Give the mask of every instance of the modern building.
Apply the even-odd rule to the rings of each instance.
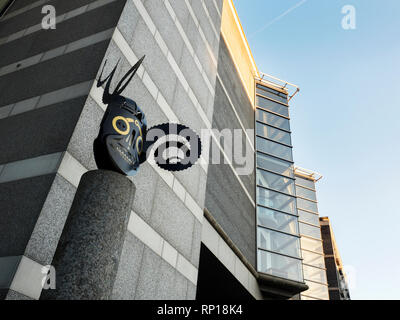
[[[345,274],[342,261],[339,252],[335,239],[331,224],[331,223],[328,217],[320,217],[320,223],[322,236],[325,261],[327,277],[329,288],[329,300],[350,300],[350,296],[346,274]]]
[[[6,299],[40,299],[42,293],[43,267],[51,264],[81,177],[85,172],[97,169],[92,150],[106,106],[102,101],[103,88],[97,88],[96,80],[106,59],[105,75],[119,62],[113,85],[145,54],[145,60],[123,95],[135,100],[146,115],[149,126],[169,122],[185,124],[202,136],[203,152],[197,164],[185,171],[172,173],[146,161],[132,179],[136,187],[128,228],[112,293],[114,299],[296,299],[311,283],[303,269],[302,253],[313,250],[314,241],[303,236],[307,223],[297,204],[301,177],[295,177],[289,115],[289,102],[299,90],[296,86],[259,72],[246,39],[232,0],[74,0],[0,1],[3,14],[0,24],[0,297]],[[56,11],[55,29],[42,29],[42,7],[52,5]]]
[[[301,247],[303,262],[304,279],[309,288],[300,294],[301,300],[329,300],[328,287],[323,248],[321,233],[321,229],[319,223],[319,217],[316,192],[316,184],[323,176],[315,172],[295,166],[297,204],[297,209],[299,217],[299,227],[301,238]]]

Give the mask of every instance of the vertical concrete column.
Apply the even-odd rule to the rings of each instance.
[[[110,299],[118,268],[123,245],[127,229],[128,221],[135,190],[135,186],[127,177],[115,172],[103,170],[94,170],[84,174],[81,179],[68,217],[53,260],[56,273],[56,290],[43,290],[41,299]]]

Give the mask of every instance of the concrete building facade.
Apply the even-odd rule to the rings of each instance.
[[[202,139],[204,143],[202,155],[197,164],[185,171],[171,173],[149,162],[144,163],[132,180],[137,187],[112,295],[112,299],[201,299],[221,297],[239,299],[290,299],[308,288],[304,283],[289,123],[289,102],[298,89],[286,82],[266,76],[258,71],[236,12],[232,0],[37,0],[1,1],[3,15],[0,21],[0,298],[5,299],[41,299],[43,277],[52,261],[82,173],[96,169],[93,153],[93,143],[106,107],[102,101],[103,88],[97,88],[96,82],[103,64],[107,60],[104,72],[108,74],[119,60],[113,85],[145,54],[145,60],[123,95],[135,100],[146,115],[149,126],[169,122],[186,124],[199,134],[213,132]],[[43,29],[44,6],[56,9],[55,29]],[[235,140],[219,136],[222,131],[234,132]],[[228,150],[235,154],[245,150],[240,157],[232,157]],[[216,156],[221,162],[211,161]]]
[[[351,300],[350,295],[347,277],[344,269],[343,264],[338,248],[334,235],[331,223],[328,217],[321,217],[320,222],[323,244],[324,255],[325,261],[329,293],[329,300]]]

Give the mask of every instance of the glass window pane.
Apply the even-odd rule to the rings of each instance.
[[[319,226],[319,216],[316,214],[311,213],[298,209],[299,218],[299,222],[300,221],[312,224],[318,226]]]
[[[257,190],[257,204],[259,204],[267,207],[285,212],[292,214],[297,214],[296,205],[296,198],[289,196],[284,195],[276,192],[258,187]]]
[[[319,227],[316,227],[305,224],[300,222],[299,225],[300,230],[300,234],[303,235],[309,236],[317,239],[321,239],[321,231]]]
[[[318,210],[317,203],[306,200],[305,199],[297,198],[297,204],[300,209],[303,209],[308,210],[313,212],[318,213]]]
[[[316,192],[299,186],[296,186],[296,192],[297,196],[298,196],[312,200],[317,201],[316,196]]]
[[[270,156],[259,153],[257,153],[257,166],[286,176],[292,177],[294,176],[293,171],[293,164]]]
[[[267,250],[276,252],[295,257],[300,257],[300,242],[298,237],[288,235],[259,227],[258,228],[258,247]]]
[[[321,268],[325,268],[324,256],[323,255],[308,251],[302,250],[303,263]]]
[[[314,181],[313,181],[296,176],[296,184],[310,188],[315,190],[315,185]]]
[[[292,154],[292,149],[289,147],[284,146],[274,142],[258,137],[256,137],[256,144],[257,150],[261,151],[268,154],[290,161],[294,160],[293,159]]]
[[[303,265],[303,267],[304,279],[322,283],[327,284],[326,270],[325,272],[325,270],[309,266]]]
[[[323,252],[322,241],[314,239],[307,238],[305,237],[301,237],[301,248],[307,250],[323,254]]]
[[[289,120],[285,118],[279,116],[260,109],[256,109],[256,120],[269,124],[273,126],[281,128],[290,131],[290,127]]]
[[[256,106],[260,107],[264,109],[268,110],[286,117],[289,117],[289,108],[286,106],[281,104],[259,96],[256,96]]]
[[[297,235],[299,234],[298,229],[298,222],[296,217],[292,216],[279,212],[274,211],[266,208],[261,207],[257,207],[257,218],[258,224],[267,227],[285,232],[290,233]]]
[[[329,300],[328,286],[320,284],[309,281],[305,281],[309,287],[308,291],[302,292],[308,296],[316,297],[316,298]]]
[[[259,169],[257,169],[257,184],[262,186],[268,188],[283,192],[288,194],[295,195],[295,189],[294,180],[287,178],[281,176],[273,173],[267,172],[263,170]]]
[[[257,90],[256,88],[257,93],[270,98],[281,102],[286,104],[288,103],[287,99],[287,95],[284,94],[271,89],[260,85],[257,85]]]
[[[258,251],[258,271],[269,274],[279,277],[296,281],[303,282],[302,267],[301,260],[283,256],[276,254],[259,250]]]
[[[268,138],[275,141],[289,145],[291,145],[291,140],[290,133],[265,125],[258,122],[256,124],[256,134],[266,138]]]

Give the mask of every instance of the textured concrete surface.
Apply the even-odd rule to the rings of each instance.
[[[255,209],[231,168],[225,164],[210,164],[208,170],[205,206],[253,266],[255,266],[255,238]],[[254,129],[254,111],[245,91],[226,45],[221,37],[219,50],[218,65],[218,72],[235,109],[245,129]],[[212,125],[220,130],[227,128],[232,129],[242,129],[239,121],[233,111],[227,96],[218,79],[216,85],[213,120]],[[253,200],[255,199],[255,172],[249,175],[238,176]],[[254,155],[252,151],[246,160],[254,167]],[[242,150],[245,150],[247,141],[244,134],[242,134]],[[233,161],[235,168],[240,168],[244,165],[236,165]]]
[[[187,293],[187,284],[189,281],[175,269],[147,247],[145,246],[140,273],[135,296],[135,300],[185,300]]]
[[[95,170],[97,167],[94,159],[93,148],[93,142],[99,133],[100,123],[103,117],[104,112],[91,97],[88,97],[85,106],[84,106],[79,118],[75,124],[76,125],[69,143],[67,150],[70,154],[80,162],[83,166],[89,170]]]
[[[256,262],[255,253],[255,241],[256,237],[255,232],[255,209],[244,192],[232,170],[228,165],[220,164],[222,165],[209,165],[208,179],[207,182],[206,207],[246,258],[254,267]]]
[[[186,259],[190,261],[191,257],[194,222],[196,219],[186,206],[181,201],[163,180],[159,179],[157,185],[154,200],[153,210],[151,216],[150,225],[165,239],[183,255]]]
[[[5,300],[35,300],[31,298],[20,293],[10,289],[7,294],[5,298]]]
[[[25,251],[24,255],[43,265],[50,265],[56,250],[58,241],[62,233],[63,228],[72,204],[76,190],[76,188],[61,176],[57,173],[37,221]]]
[[[123,247],[121,257],[117,274],[113,289],[112,299],[121,300],[133,300],[135,296],[139,278],[140,269],[142,264],[143,256],[145,245],[133,235],[128,231]]]
[[[52,263],[56,270],[56,275],[57,290],[43,292],[43,299],[110,299],[111,297],[120,261],[124,240],[126,236],[129,214],[135,188],[131,181],[126,176],[110,171],[96,170],[87,172],[83,175],[68,217],[55,255]]]

